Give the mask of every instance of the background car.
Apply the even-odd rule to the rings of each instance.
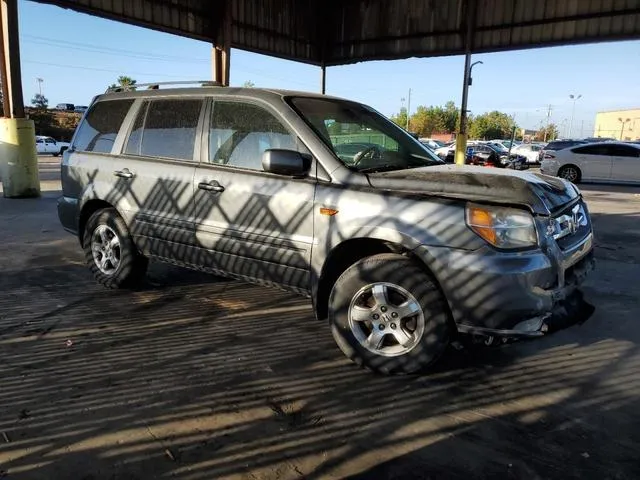
[[[468,159],[469,164],[500,168],[510,168],[520,170],[528,168],[525,157],[514,155],[509,155],[508,151],[503,145],[490,142],[468,142],[469,149],[471,149],[471,153]]]
[[[58,110],[67,111],[74,111],[75,106],[71,103],[60,103],[56,105],[56,109]]]
[[[51,137],[43,136],[36,136],[36,148],[37,154],[51,154],[54,156],[58,156],[64,153],[69,147],[69,143],[65,142],[59,142]]]
[[[559,176],[575,183],[582,181],[608,181],[624,183],[640,183],[640,145],[620,142],[597,142],[599,143],[583,144],[561,150],[547,152],[541,166],[541,170],[543,174]]]
[[[545,158],[545,154],[550,151],[558,151],[563,149],[572,147],[578,145],[582,145],[588,143],[582,140],[553,140],[546,144],[543,148],[539,153],[539,163]]]
[[[513,147],[511,151],[512,154],[520,155],[526,158],[527,163],[532,164],[536,164],[540,162],[540,153],[543,149],[543,145],[539,144],[529,143],[531,144],[521,144]]]
[[[74,112],[79,113],[83,113],[89,108],[86,106],[82,106],[78,105],[74,107]]]
[[[439,148],[435,149],[435,152],[437,156],[447,163],[454,163],[455,159],[455,141],[445,145]]]
[[[433,150],[435,150],[445,145],[445,143],[441,141],[428,138],[420,138],[419,141],[423,144],[429,147]]]

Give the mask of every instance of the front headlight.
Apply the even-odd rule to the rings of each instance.
[[[466,221],[468,226],[483,239],[495,247],[505,249],[516,249],[536,246],[538,242],[534,220],[531,214],[523,210],[512,208],[483,205],[468,203],[466,209]]]

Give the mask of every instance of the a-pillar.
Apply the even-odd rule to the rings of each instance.
[[[17,198],[38,197],[40,193],[34,122],[25,118],[21,77],[18,32],[18,9],[17,0],[0,0],[0,41],[1,45],[0,72],[2,80],[3,104],[3,116],[0,120],[0,174],[2,178],[3,196],[10,198]]]

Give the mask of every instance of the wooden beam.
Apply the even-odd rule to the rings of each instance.
[[[0,28],[2,31],[2,72],[6,79],[3,78],[3,94],[6,90],[6,95],[3,100],[8,104],[9,114],[10,118],[24,118],[25,116],[22,86],[21,76],[19,43],[18,28],[18,9],[17,0],[0,0]]]
[[[227,0],[224,4],[221,14],[221,20],[216,37],[216,44],[213,46],[212,55],[213,80],[225,86],[229,86],[230,76],[231,33],[232,21],[231,1]]]

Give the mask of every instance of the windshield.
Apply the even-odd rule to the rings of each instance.
[[[333,151],[337,158],[350,169],[368,173],[438,165],[443,163],[432,151],[376,111],[360,104],[338,100],[303,97],[294,97],[289,99],[290,103],[303,118],[318,134]]]
[[[495,142],[496,143],[492,143],[488,144],[489,146],[500,153],[508,153],[508,151],[509,151],[507,147],[501,143]]]

